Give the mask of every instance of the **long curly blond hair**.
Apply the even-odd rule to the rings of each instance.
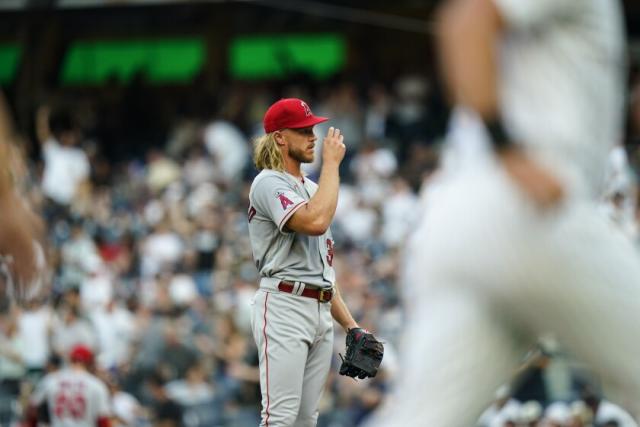
[[[274,136],[275,132],[272,132],[255,139],[254,144],[254,164],[258,170],[268,169],[282,172],[285,171],[283,154],[277,144]]]

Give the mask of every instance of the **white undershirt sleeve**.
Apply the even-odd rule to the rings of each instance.
[[[575,16],[576,11],[582,6],[583,0],[493,0],[504,19],[510,27],[519,28],[528,28],[535,27],[550,20],[563,19],[568,17]]]

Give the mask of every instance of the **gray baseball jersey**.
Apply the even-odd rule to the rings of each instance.
[[[110,417],[108,389],[105,384],[95,376],[87,372],[68,368],[46,375],[41,381],[31,398],[31,403],[35,406],[47,401],[49,409],[52,427],[73,427],[94,426],[100,417]]]
[[[317,190],[318,185],[307,178],[301,180],[287,173],[263,169],[253,181],[249,196],[250,205],[248,211],[249,231],[254,259],[261,276],[277,278],[294,282],[298,281],[320,287],[331,287],[335,282],[335,273],[333,267],[333,241],[330,229],[322,236],[310,236],[288,231],[285,225],[295,212],[306,204]]]

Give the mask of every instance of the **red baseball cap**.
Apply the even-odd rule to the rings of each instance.
[[[69,357],[72,362],[78,362],[88,364],[92,364],[94,357],[92,350],[88,347],[82,344],[78,344],[73,347],[69,353]]]
[[[286,98],[278,101],[271,105],[265,114],[263,121],[264,129],[267,134],[278,130],[289,128],[290,129],[297,129],[309,127],[329,120],[328,118],[313,115],[307,103],[300,99],[294,98]]]

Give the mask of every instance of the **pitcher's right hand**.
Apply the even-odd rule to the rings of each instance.
[[[346,148],[343,142],[344,138],[339,129],[330,126],[323,141],[322,155],[324,163],[334,163],[339,166],[345,155]]]

